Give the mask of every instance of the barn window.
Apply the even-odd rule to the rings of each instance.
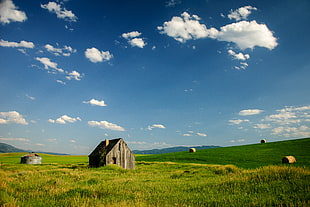
[[[113,157],[112,160],[112,164],[117,164],[116,161],[116,157]]]

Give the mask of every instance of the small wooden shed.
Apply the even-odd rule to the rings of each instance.
[[[104,166],[110,164],[115,164],[125,169],[134,169],[135,167],[135,157],[134,155],[122,138],[117,138],[119,139],[106,140],[101,142],[93,151],[89,156],[89,166],[92,167],[97,167]]]
[[[21,164],[42,164],[42,157],[37,154],[33,152],[28,154],[27,154],[21,157]]]

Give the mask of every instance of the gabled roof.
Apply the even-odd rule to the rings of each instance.
[[[106,146],[106,140],[101,142],[93,151],[89,156],[89,157],[92,156],[98,152],[99,150],[104,149],[106,150],[106,153],[110,152],[119,141],[123,139],[122,138],[118,138],[116,139],[108,140],[109,142],[108,146]]]

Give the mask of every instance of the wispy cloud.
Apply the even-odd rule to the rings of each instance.
[[[41,4],[41,8],[46,9],[50,12],[53,13],[55,13],[57,16],[57,18],[64,19],[66,21],[71,21],[75,22],[77,21],[77,17],[72,11],[65,9],[67,8],[62,8],[62,5],[55,2],[50,2],[46,4]]]
[[[28,19],[26,15],[25,12],[18,10],[18,9],[14,4],[12,0],[4,0],[0,1],[0,22],[4,24],[7,24],[13,22],[22,22]]]
[[[240,116],[244,116],[255,115],[259,114],[263,112],[263,110],[257,109],[248,109],[244,110],[241,110],[239,113]]]
[[[45,57],[36,57],[35,59],[40,62],[44,65],[44,69],[48,71],[48,73],[55,74],[61,74],[68,80],[75,80],[80,81],[83,76],[78,72],[75,70],[74,70],[70,72],[61,68],[59,68],[57,63],[50,60],[49,58]],[[65,82],[61,80],[57,80],[58,84],[59,83],[65,84]]]
[[[3,141],[19,141],[24,142],[28,142],[31,140],[24,138],[8,138],[0,137],[0,140]]]
[[[165,129],[166,127],[162,124],[154,124],[147,127],[148,130],[153,130],[155,128]]]
[[[232,125],[238,125],[244,122],[249,122],[249,120],[247,119],[236,119],[234,120],[228,120],[229,124]]]
[[[73,47],[67,46],[66,45],[62,48],[58,48],[53,46],[54,45],[46,44],[44,47],[47,51],[55,55],[56,56],[70,56],[71,54],[76,52],[78,50],[71,48]]]

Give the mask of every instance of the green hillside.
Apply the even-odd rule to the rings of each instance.
[[[136,161],[157,162],[164,162],[171,161],[169,162],[190,163],[217,164],[224,164],[222,165],[232,164],[244,168],[256,168],[262,166],[273,165],[277,165],[282,164],[281,161],[284,156],[290,155],[295,156],[297,161],[293,166],[305,166],[310,167],[310,138],[303,139],[284,141],[240,146],[227,147],[207,149],[205,150],[198,150],[194,153],[186,152],[180,152],[163,154],[155,155],[144,155],[136,156]]]

